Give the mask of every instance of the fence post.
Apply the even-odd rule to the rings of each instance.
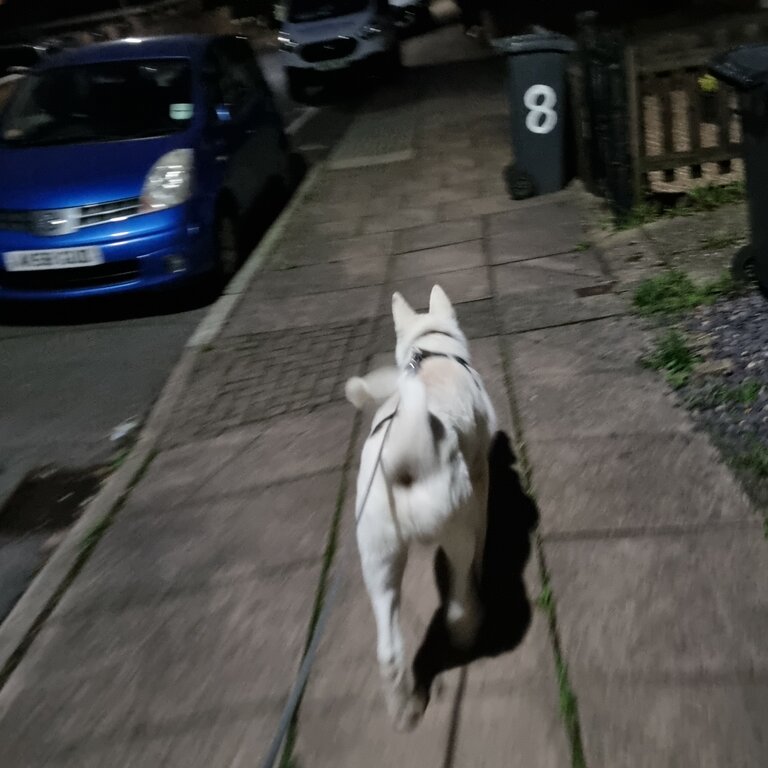
[[[642,127],[644,119],[642,97],[639,88],[636,60],[636,51],[633,45],[627,45],[625,52],[625,70],[627,85],[629,144],[629,152],[632,171],[632,180],[633,204],[637,204],[642,198],[644,190],[644,184],[641,166],[642,146]]]

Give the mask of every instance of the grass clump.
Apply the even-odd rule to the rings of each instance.
[[[742,202],[746,197],[746,191],[745,184],[741,181],[719,186],[709,185],[693,189],[686,196],[687,205],[682,208],[687,208],[689,212],[694,213],[713,210],[722,206]]]
[[[756,441],[754,441],[750,447],[744,451],[734,456],[731,460],[734,466],[739,469],[745,470],[762,479],[768,478],[768,447]]]
[[[676,389],[682,387],[688,380],[693,370],[700,359],[690,348],[683,334],[677,330],[670,330],[658,339],[655,350],[641,360],[646,367],[662,372],[669,384]]]
[[[618,217],[615,223],[616,229],[628,229],[641,226],[663,218],[674,218],[682,216],[688,216],[716,209],[720,207],[744,201],[746,197],[746,191],[744,183],[740,181],[725,185],[710,185],[696,188],[679,197],[673,205],[665,205],[657,198],[649,197]]]
[[[670,269],[662,274],[643,281],[636,290],[633,299],[634,305],[642,315],[667,314],[683,312],[704,304],[711,304],[719,297],[735,294],[740,288],[728,272],[714,280],[698,285],[682,270]]]
[[[705,409],[713,408],[722,405],[749,406],[756,401],[762,388],[762,383],[753,379],[747,379],[738,385],[730,386],[723,384],[718,384],[706,391],[695,395],[689,402],[689,406]]]

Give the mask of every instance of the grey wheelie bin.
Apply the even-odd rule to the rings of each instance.
[[[715,77],[734,88],[739,94],[739,112],[742,119],[743,147],[751,238],[751,242],[737,253],[732,264],[733,275],[738,279],[755,278],[764,294],[768,291],[768,45],[754,44],[739,47],[718,56],[710,64],[710,71]]]
[[[508,90],[511,113],[511,138],[514,161],[505,171],[507,187],[511,196],[516,199],[555,192],[563,188],[566,182],[566,128],[567,106],[566,69],[568,54],[575,50],[577,44],[566,36],[537,28],[533,33],[493,40],[493,47],[507,56],[508,74]]]

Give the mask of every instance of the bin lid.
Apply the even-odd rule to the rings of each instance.
[[[501,53],[512,55],[525,53],[548,52],[561,52],[566,53],[576,50],[577,46],[574,40],[562,34],[536,27],[529,33],[501,38],[497,38],[491,41],[494,48]]]
[[[748,91],[764,85],[768,85],[768,44],[749,44],[732,49],[713,58],[709,66],[709,71],[717,78],[741,91]]]

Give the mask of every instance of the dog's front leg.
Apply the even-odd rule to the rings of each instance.
[[[377,628],[377,654],[384,693],[389,714],[398,730],[410,730],[418,724],[426,706],[425,697],[416,692],[412,671],[406,661],[406,655],[400,622],[400,598],[402,581],[407,557],[405,547],[400,544],[382,549],[376,546],[372,540],[363,535],[359,540],[363,574],[374,614]]]

